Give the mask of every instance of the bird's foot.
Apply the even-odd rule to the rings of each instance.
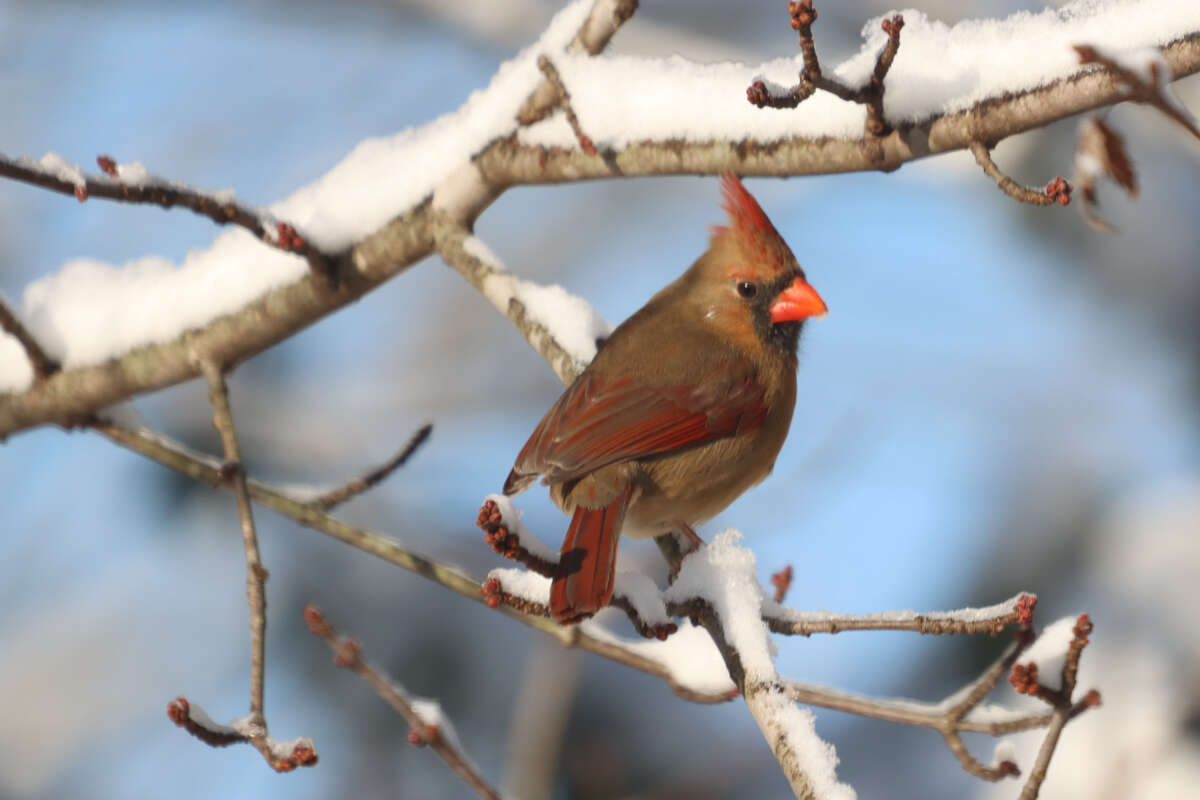
[[[668,585],[673,584],[678,576],[684,558],[704,546],[704,542],[690,525],[680,522],[676,526],[673,532],[678,551],[669,557]]]

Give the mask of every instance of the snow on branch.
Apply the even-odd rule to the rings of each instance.
[[[1200,140],[1200,127],[1195,118],[1175,97],[1170,86],[1170,68],[1160,51],[1154,48],[1138,47],[1124,47],[1120,49],[1111,49],[1090,44],[1078,44],[1074,46],[1081,64],[1096,64],[1105,68],[1114,75],[1127,91],[1129,100],[1149,105],[1159,111],[1182,127],[1195,138]]]
[[[747,90],[747,100],[756,107],[794,108],[819,90],[827,91],[842,100],[864,105],[868,113],[863,133],[867,138],[885,135],[891,129],[884,116],[884,82],[898,52],[904,20],[902,15],[897,14],[880,22],[880,28],[887,36],[887,41],[879,52],[869,79],[859,89],[854,89],[841,81],[823,74],[816,51],[811,27],[818,17],[812,0],[793,0],[786,5],[792,28],[797,31],[804,65],[798,85],[783,92],[769,89],[763,80],[756,80]]]
[[[437,248],[444,260],[472,283],[496,309],[506,316],[564,383],[570,383],[594,357],[600,341],[611,333],[612,327],[584,299],[571,295],[560,286],[545,286],[516,278],[484,244],[463,226],[443,221],[435,225]]]
[[[0,295],[0,328],[9,334],[11,339],[15,339],[23,351],[31,372],[30,380],[37,381],[44,379],[58,370],[61,366],[48,356],[38,341],[15,316],[5,299]],[[14,355],[6,357],[13,364],[12,369],[20,371],[19,356]],[[0,359],[5,359],[4,354],[0,351]],[[0,348],[4,347],[5,342],[0,342]]]
[[[1037,597],[1029,593],[1020,593],[1005,601],[984,608],[969,608],[943,612],[917,612],[909,610],[879,612],[863,614],[836,614],[828,612],[806,612],[783,607],[770,600],[763,600],[763,616],[774,633],[808,636],[817,633],[836,633],[847,631],[905,630],[928,634],[948,634],[971,635],[982,633],[997,634],[1011,625],[1031,625]]]
[[[1196,4],[1078,0],[1058,10],[948,26],[906,11],[904,40],[886,76],[886,122],[895,129],[885,136],[864,137],[864,108],[822,91],[788,112],[765,112],[744,102],[746,81],[755,74],[785,83],[803,67],[801,55],[754,65],[700,65],[677,58],[592,57],[568,51],[580,39],[590,54],[629,16],[635,4],[618,0],[578,0],[559,13],[538,42],[501,67],[488,87],[474,94],[460,110],[396,136],[365,141],[324,177],[268,209],[275,218],[288,219],[321,252],[338,253],[339,291],[329,291],[291,254],[263,250],[254,237],[227,231],[207,250],[192,251],[181,266],[150,257],[119,268],[82,260],[28,287],[15,315],[64,369],[35,384],[18,342],[0,334],[0,403],[0,435],[49,422],[66,423],[126,398],[197,376],[186,352],[193,344],[229,366],[256,353],[353,301],[433,251],[441,214],[466,227],[506,189],[519,184],[658,174],[794,175],[895,168],[905,161],[1002,139],[1064,117],[1128,99],[1129,92],[1109,70],[1081,69],[1071,45],[1084,40],[1099,48],[1155,48],[1174,79],[1200,71],[1200,8]],[[550,59],[569,93],[579,126],[604,156],[599,158],[583,151],[565,114],[553,114],[527,126],[518,115],[526,102],[551,83],[536,66],[539,55]],[[868,83],[888,39],[879,19],[869,23],[861,51],[826,73],[849,86]],[[222,286],[219,296],[194,290],[200,284]],[[117,324],[96,309],[121,308]]]
[[[167,715],[170,720],[198,739],[214,747],[222,747],[237,743],[250,743],[260,751],[270,766],[278,772],[289,772],[300,766],[310,767],[318,764],[318,757],[311,740],[304,737],[287,742],[281,742],[271,739],[260,726],[256,726],[249,717],[237,720],[227,725],[215,723],[202,708],[183,697],[178,697],[167,705]]]
[[[316,273],[331,281],[334,277],[332,257],[308,242],[291,224],[277,220],[270,213],[240,205],[233,190],[210,192],[153,175],[140,163],[119,163],[109,156],[101,155],[96,160],[104,175],[89,175],[79,166],[68,162],[56,153],[48,153],[39,160],[23,157],[14,160],[0,154],[0,175],[50,190],[75,196],[80,202],[96,197],[134,204],[157,205],[163,208],[184,207],[221,225],[232,224],[242,227],[260,240],[283,251],[303,256]]]
[[[761,619],[773,633],[805,636],[853,631],[902,630],[924,634],[995,635],[1012,625],[1031,626],[1037,597],[1025,592],[991,606],[940,612],[892,611],[857,614],[800,611],[783,606],[769,597],[756,582],[754,591],[760,599]],[[481,589],[490,607],[508,606],[529,614],[548,616],[549,582],[559,570],[558,554],[528,530],[521,520],[522,513],[507,496],[493,494],[484,499],[476,523],[485,533],[485,540],[496,553],[527,567],[529,573],[514,569],[494,569]],[[665,639],[676,629],[670,618],[694,616],[701,608],[712,610],[705,593],[682,588],[677,574],[668,592],[660,592],[646,576],[621,571],[616,574],[612,606],[623,611],[643,637]]]
[[[960,734],[967,732],[1000,735],[1046,727],[1042,753],[1052,753],[1063,724],[1100,702],[1095,690],[1078,700],[1071,699],[1079,658],[1091,629],[1087,616],[1054,624],[1030,649],[1036,596],[1024,592],[993,606],[928,613],[905,611],[850,615],[794,611],[769,598],[757,581],[753,553],[739,546],[737,531],[725,531],[709,545],[678,559],[670,588],[660,592],[646,576],[618,572],[611,606],[624,612],[642,635],[662,641],[628,642],[607,632],[594,620],[571,629],[608,642],[607,657],[627,663],[631,655],[651,660],[681,697],[711,701],[742,694],[799,797],[815,790],[823,797],[844,790],[833,776],[837,756],[814,735],[809,714],[789,705],[795,702],[936,730],[967,773],[992,782],[1022,774],[1003,742],[989,765],[972,756]],[[853,630],[907,630],[930,634],[997,634],[1012,625],[1019,626],[1014,644],[978,679],[936,704],[866,697],[779,678],[768,631],[805,635]],[[481,589],[490,607],[514,609],[524,615],[547,617],[550,580],[559,568],[555,554],[528,531],[508,498],[492,495],[482,506],[479,521],[495,550],[524,564],[532,570],[493,569]],[[1005,674],[1019,691],[1035,695],[1056,707],[1050,714],[982,704]],[[1046,771],[1035,764],[1025,786],[1034,795]],[[661,620],[672,617],[690,619],[668,630]],[[1048,670],[1060,678],[1039,683]],[[775,588],[786,587],[787,580],[780,576]]]
[[[311,604],[304,608],[304,619],[310,631],[325,642],[333,653],[335,666],[352,670],[374,689],[379,696],[396,710],[409,726],[408,742],[416,746],[429,746],[469,786],[481,797],[490,800],[499,800],[500,795],[481,775],[478,769],[465,754],[454,729],[437,701],[413,696],[368,663],[363,657],[360,646],[355,640],[341,637],[320,611]]]

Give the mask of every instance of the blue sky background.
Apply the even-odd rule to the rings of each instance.
[[[1197,148],[1143,110],[1120,109],[1112,117],[1127,134],[1147,187],[1136,206],[1108,192],[1105,207],[1124,232],[1104,239],[1088,231],[1073,209],[1023,210],[988,183],[962,152],[884,174],[748,182],[832,310],[804,333],[798,414],[774,474],[704,530],[742,529],[764,577],[788,562],[798,571],[791,604],[854,611],[989,604],[1024,588],[1041,594],[1043,621],[1105,602],[1075,547],[1114,502],[1164,482],[1195,479],[1199,466],[1194,343],[1197,253]],[[195,797],[328,797],[353,784],[359,797],[466,796],[433,755],[407,747],[402,723],[301,630],[300,607],[315,601],[410,689],[442,699],[483,772],[497,780],[503,769],[506,729],[533,637],[524,628],[264,512],[258,516],[271,582],[267,711],[275,737],[314,736],[322,759],[319,768],[279,778],[248,748],[212,751],[169,726],[164,704],[183,693],[221,720],[245,713],[247,660],[242,558],[232,498],[190,485],[92,435],[45,429],[13,436],[0,450],[0,602],[0,695],[10,705],[0,743],[0,796]],[[0,1],[0,150],[9,156],[55,153],[90,166],[99,152],[146,163],[152,171],[264,205],[319,176],[364,137],[390,134],[455,108],[518,48],[506,39],[484,39],[409,8],[385,3],[61,3]],[[239,368],[230,385],[251,473],[279,481],[331,482],[389,455],[425,419],[435,422],[434,438],[409,468],[342,513],[480,575],[498,564],[471,524],[480,498],[498,489],[517,449],[560,389],[548,368],[458,275],[431,258],[377,292]],[[672,178],[510,190],[481,218],[476,231],[517,274],[566,286],[618,322],[691,263],[720,216],[715,178]],[[787,791],[744,708],[684,706],[653,680],[586,658],[558,785],[562,796],[603,796],[573,755],[587,751],[608,765],[614,793],[663,796],[698,753],[712,759],[708,796],[784,797]],[[152,252],[176,259],[213,239],[212,223],[185,213],[69,199],[18,184],[0,185],[0,291],[15,301],[29,282],[79,255],[120,262]],[[1000,645],[876,634],[781,642],[779,665],[784,675],[861,691],[948,693]],[[974,786],[931,733],[864,724],[818,711],[820,730],[838,745],[843,775],[870,798],[892,785],[904,796],[960,797]],[[733,12],[702,3],[687,18],[683,34],[769,57],[792,51],[793,35],[772,11]],[[189,383],[136,403],[151,424],[215,453],[204,390]],[[1069,169],[1071,124],[1004,150],[1009,168],[1032,184]],[[553,543],[566,522],[536,488],[523,498],[529,526]],[[831,50],[852,50],[859,21],[883,7],[829,12]],[[682,3],[644,4],[648,22],[680,19]],[[634,543],[624,555],[660,571],[651,549]],[[979,3],[980,13],[1017,7]]]

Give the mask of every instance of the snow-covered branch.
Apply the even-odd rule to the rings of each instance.
[[[546,361],[565,384],[569,384],[596,355],[598,341],[610,334],[613,327],[600,317],[586,300],[569,294],[559,286],[544,286],[518,278],[508,271],[486,245],[463,226],[440,219],[434,227],[438,251],[446,262],[471,282],[497,310],[504,314],[541,357]]]
[[[63,370],[38,383],[14,339],[0,339],[0,436],[45,423],[65,424],[118,401],[197,376],[187,352],[194,345],[227,366],[236,364],[362,296],[434,250],[440,214],[467,228],[506,189],[514,185],[653,174],[797,175],[895,168],[907,161],[1006,138],[1071,115],[1130,99],[1128,89],[1110,70],[1080,67],[1071,45],[1081,42],[1113,49],[1157,47],[1172,80],[1200,71],[1200,14],[1189,4],[1078,2],[1066,13],[1054,12],[947,27],[910,12],[905,18],[904,41],[887,76],[887,121],[894,131],[883,137],[863,137],[863,108],[823,92],[791,110],[758,109],[745,102],[745,85],[755,73],[784,82],[803,62],[794,56],[751,67],[739,64],[697,65],[677,59],[596,58],[567,51],[582,30],[614,31],[631,12],[629,3],[578,0],[557,16],[541,40],[500,70],[491,84],[455,112],[394,139],[365,142],[322,179],[270,208],[273,217],[290,220],[320,252],[341,254],[332,266],[341,281],[333,292],[286,252],[267,257],[252,236],[222,235],[209,251],[191,253],[180,276],[227,270],[253,278],[227,283],[220,297],[194,292],[188,280],[160,276],[131,288],[78,266],[31,286],[16,314]],[[583,152],[565,115],[551,115],[527,126],[517,117],[525,102],[549,82],[536,65],[547,54],[571,95],[571,105],[601,157]],[[828,72],[850,86],[869,79],[887,34],[874,25],[860,53]],[[126,310],[119,330],[104,330],[71,288]],[[140,311],[142,304],[178,311],[169,318]],[[948,64],[959,64],[961,74],[947,75]]]
[[[289,772],[301,766],[310,767],[318,764],[318,757],[311,739],[304,737],[286,742],[280,742],[270,738],[260,724],[255,723],[250,716],[236,720],[227,725],[217,723],[199,706],[183,697],[178,697],[167,705],[167,715],[170,720],[196,738],[214,747],[222,747],[237,743],[248,743],[253,745],[263,756],[270,766],[278,772]]]
[[[306,259],[314,272],[327,280],[333,280],[334,257],[309,243],[291,224],[274,218],[269,212],[250,208],[240,204],[232,190],[210,192],[153,175],[140,163],[118,163],[109,156],[97,156],[97,163],[104,175],[90,175],[79,166],[65,161],[55,154],[48,154],[39,160],[28,158],[11,159],[0,154],[0,176],[76,197],[81,203],[93,197],[133,204],[156,205],[166,209],[177,207],[186,208],[221,225],[232,224],[247,230],[262,242],[286,252],[294,253]]]
[[[59,364],[48,356],[38,341],[16,317],[3,297],[0,295],[0,329],[6,332],[18,342],[28,360],[35,383],[48,377],[59,369]]]

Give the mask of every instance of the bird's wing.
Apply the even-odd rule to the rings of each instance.
[[[763,388],[745,362],[735,363],[725,362],[694,385],[649,386],[624,378],[605,383],[587,372],[571,385],[544,417],[519,454],[504,489],[509,495],[528,487],[539,473],[551,484],[575,480],[609,464],[672,452],[759,427],[766,414]]]

